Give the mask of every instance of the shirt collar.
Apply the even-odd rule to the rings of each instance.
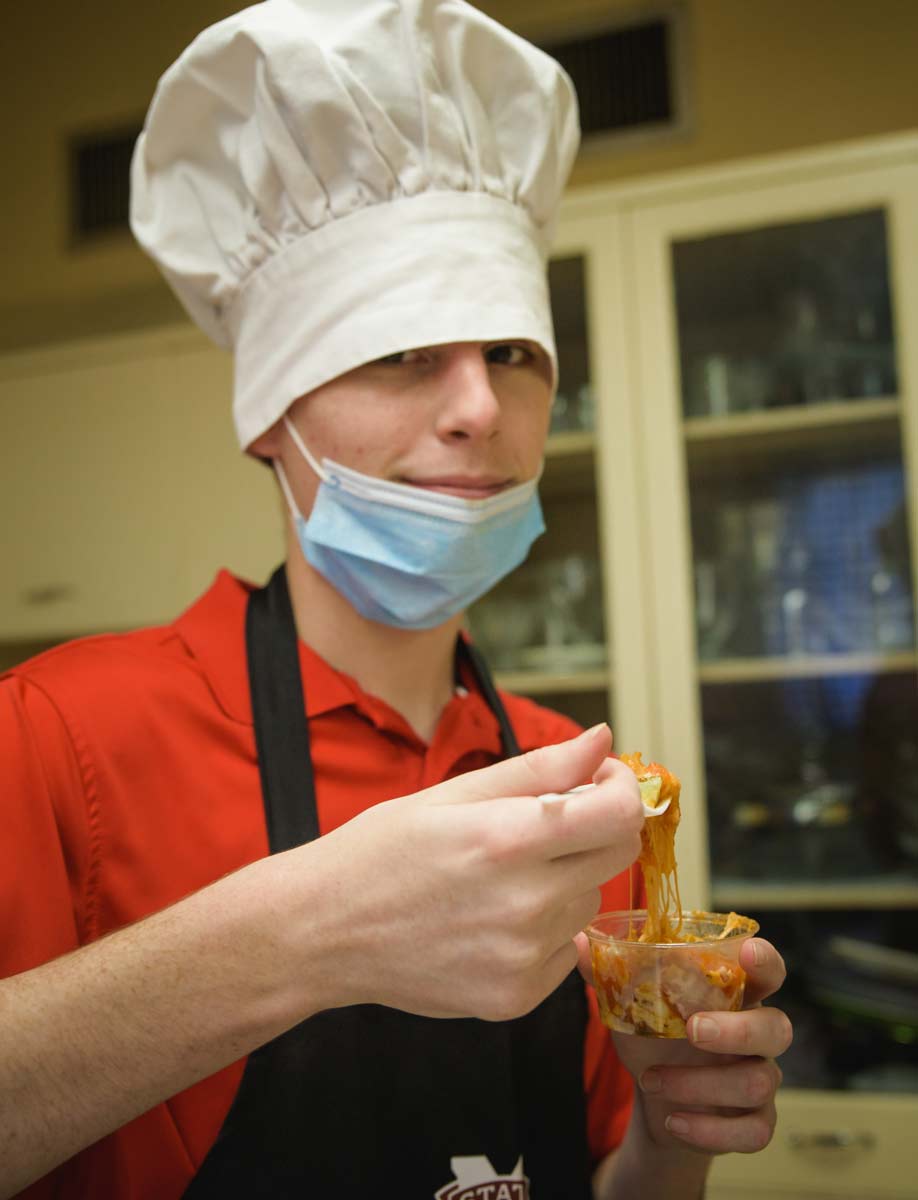
[[[207,591],[175,621],[174,628],[196,662],[221,708],[232,719],[251,726],[253,719],[246,657],[245,636],[246,608],[249,596],[256,586],[222,569]],[[379,727],[408,727],[385,702],[365,692],[353,678],[337,671],[300,639],[299,646],[301,671],[308,684],[306,690],[306,714],[310,719],[349,704],[364,713]],[[463,659],[460,664],[459,685],[469,693],[465,702],[475,708],[476,724],[493,725],[493,739],[499,748],[498,724],[480,693],[473,673]]]
[[[176,620],[174,627],[200,668],[221,708],[231,719],[251,725],[253,718],[246,658],[245,623],[248,597],[257,585],[239,579],[223,569],[208,590]],[[337,672],[300,640],[299,645],[301,669],[309,681],[306,700],[306,713],[310,718],[344,705],[359,703],[354,681]]]

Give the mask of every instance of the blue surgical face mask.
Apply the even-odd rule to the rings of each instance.
[[[403,629],[432,629],[465,609],[525,559],[532,544],[545,529],[535,479],[483,500],[470,500],[371,477],[324,458],[320,466],[286,416],[285,425],[298,449],[321,480],[309,519],[300,515],[279,460],[274,463],[306,558],[365,618]]]

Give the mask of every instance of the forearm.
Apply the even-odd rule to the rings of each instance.
[[[53,962],[0,982],[0,1197],[11,1196],[67,1158],[170,1096],[226,1066],[326,1004],[327,997],[311,993],[303,980],[324,978],[318,966],[311,972],[301,952],[292,972],[282,932],[295,916],[296,904],[285,914],[296,873],[280,857],[253,864],[154,916]]]
[[[655,1200],[703,1200],[712,1157],[681,1146],[673,1140],[672,1144],[662,1144],[653,1140],[648,1129],[642,1102],[638,1095],[626,1136],[621,1146],[600,1165],[594,1176],[594,1200],[631,1200],[638,1196],[653,1196]]]

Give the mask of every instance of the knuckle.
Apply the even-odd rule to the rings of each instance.
[[[524,977],[535,967],[539,965],[542,960],[540,949],[532,939],[524,937],[519,937],[511,940],[507,951],[505,960],[511,974],[518,979]]]
[[[503,919],[508,929],[521,931],[525,934],[542,925],[550,910],[548,899],[532,888],[520,887],[510,891],[502,907]]]
[[[748,1148],[750,1152],[756,1153],[766,1148],[772,1139],[774,1128],[773,1123],[762,1118],[754,1118],[749,1122],[748,1135]]]
[[[621,820],[628,832],[639,838],[640,831],[644,823],[644,811],[637,786],[624,789],[619,802],[619,812]]]
[[[599,913],[602,903],[602,893],[600,887],[595,887],[578,899],[573,908],[572,913],[573,923],[578,931],[583,929]]]
[[[738,1053],[745,1054],[751,1053],[754,1040],[754,1027],[748,1015],[742,1015],[735,1025],[735,1033],[736,1049]]]
[[[522,976],[507,979],[494,991],[487,1008],[485,1019],[497,1022],[513,1020],[525,1015],[538,1004],[539,999],[530,983]]]
[[[481,1019],[494,1022],[500,1022],[514,1019],[521,1014],[518,1003],[517,988],[512,981],[504,981],[492,988],[490,994],[483,1000],[480,1010]]]
[[[500,867],[504,866],[508,861],[512,860],[519,850],[518,840],[512,837],[503,823],[491,821],[485,824],[480,836],[479,843],[481,855],[487,864]]]
[[[781,1046],[779,1053],[784,1053],[791,1045],[793,1041],[794,1033],[792,1024],[787,1015],[782,1012],[778,1012],[778,1039]]]
[[[772,1071],[767,1068],[758,1068],[749,1073],[746,1082],[746,1100],[754,1106],[758,1107],[772,1098],[776,1086],[776,1082]]]

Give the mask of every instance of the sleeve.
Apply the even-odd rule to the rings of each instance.
[[[0,978],[22,972],[76,948],[80,944],[81,900],[90,866],[90,841],[82,775],[78,759],[61,717],[44,693],[16,674],[0,679],[0,757],[4,776],[0,796],[0,820],[4,834],[0,841],[0,927],[5,932],[0,942]]]
[[[633,1081],[617,1057],[609,1031],[602,1024],[594,989],[587,986],[587,995],[589,1010],[584,1057],[584,1078],[587,1101],[587,1117],[588,1137],[591,1160],[594,1167],[622,1142],[630,1120],[633,1103]]]

